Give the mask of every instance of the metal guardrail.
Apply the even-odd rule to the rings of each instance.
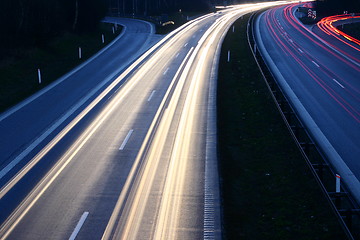
[[[335,183],[339,183],[340,179],[329,162],[326,157],[311,136],[298,117],[291,104],[287,99],[286,95],[278,85],[276,79],[268,66],[264,60],[261,53],[257,47],[254,34],[254,20],[259,12],[255,12],[250,16],[247,27],[247,37],[249,46],[260,71],[279,112],[294,141],[311,171],[338,220],[349,240],[355,240],[360,239],[360,208],[357,202],[353,199],[351,195],[344,185],[335,187]]]

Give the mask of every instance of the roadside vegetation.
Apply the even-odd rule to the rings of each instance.
[[[19,46],[15,48],[3,49],[0,61],[0,113],[12,106],[16,104],[27,97],[33,94],[68,72],[77,66],[97,52],[116,37],[121,31],[121,27],[118,27],[114,35],[112,31],[113,24],[102,23],[92,31],[80,34],[72,33],[67,33],[49,40],[50,41],[40,46]],[[38,69],[40,69],[41,75],[41,84],[39,84],[38,77]],[[78,47],[81,47],[82,57],[80,60]],[[102,43],[102,34],[104,34],[105,44]]]
[[[235,22],[235,33],[229,31],[223,44],[221,56],[218,83],[218,111],[219,157],[222,196],[223,202],[223,227],[225,239],[265,239],[269,240],[288,239],[310,240],[319,239],[346,239],[341,227],[311,173],[305,161],[300,154],[276,108],[249,49],[246,36],[247,17]],[[231,50],[231,61],[227,62],[227,51]]]
[[[243,18],[235,23],[235,33],[229,32],[224,42],[220,64],[218,86],[218,116],[220,169],[223,204],[224,236],[228,239],[345,239],[342,230],[305,163],[292,140],[275,107],[255,63],[247,44],[246,33],[247,18]],[[50,40],[29,46],[0,49],[0,112],[1,112],[44,87],[75,67],[105,46],[101,41],[101,34],[105,33],[105,44],[111,42],[121,31],[120,27],[114,35],[111,24],[101,24],[96,30],[79,33],[73,32],[57,35]],[[174,14],[174,24],[168,24],[158,29],[158,33],[167,33],[186,21],[183,14],[179,12]],[[37,69],[41,69],[42,83],[38,83]],[[231,62],[227,63],[227,52],[231,49]],[[78,50],[82,46],[82,59],[79,59]],[[126,11],[126,8],[113,11]]]
[[[325,0],[327,1],[321,0],[316,0],[315,3],[315,7],[317,11],[317,13],[321,15],[322,16],[327,16],[339,14],[343,14],[345,10],[349,13],[355,13],[360,11],[360,0]]]
[[[339,27],[340,30],[349,35],[359,40],[360,40],[360,23],[358,22],[359,23],[346,24],[342,26],[344,27]]]

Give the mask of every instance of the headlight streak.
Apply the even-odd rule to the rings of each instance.
[[[168,110],[164,111],[168,100],[168,98],[175,83],[173,80],[167,91],[153,121],[145,138],[143,144],[135,161],[120,195],[111,217],[104,233],[102,239],[108,239],[112,238],[113,233],[116,236],[120,235],[115,225],[119,217],[125,201],[129,197],[128,195],[133,181],[143,154],[148,151],[147,148],[148,148],[147,143],[153,138],[153,143],[155,146],[159,145],[163,145],[165,139],[158,136],[156,139],[153,135],[153,131],[157,128],[162,129],[167,129],[170,127],[167,125],[163,125],[162,127],[158,127],[158,122],[161,116],[166,117],[168,114]],[[190,50],[184,60],[174,78],[174,80],[179,77],[180,71],[188,60],[193,50]],[[147,180],[151,182],[154,177],[155,171],[150,171],[148,169],[143,171],[143,175],[147,175],[148,176]],[[128,217],[127,216],[127,221],[135,220],[134,219],[135,212],[140,210],[140,214],[144,210],[139,208],[137,209],[132,208],[133,213]],[[136,231],[130,231],[131,227],[129,224],[127,226],[128,230],[121,234],[127,236],[130,234],[136,234]],[[136,196],[138,197],[134,196],[135,200],[133,202],[134,205],[139,203],[141,199],[139,195]],[[149,187],[147,187],[145,183],[140,187],[145,191],[149,191]],[[155,148],[155,151],[150,154],[154,155],[158,155],[160,150],[159,148]],[[151,165],[156,166],[158,161],[153,161]],[[152,159],[159,160],[159,158],[152,157]],[[138,224],[137,224],[132,227],[138,227]],[[140,192],[140,189],[134,193]],[[148,195],[144,195],[145,197]]]
[[[177,40],[172,37],[180,32],[186,32],[186,28],[195,26],[196,24],[194,20],[192,20],[182,26],[166,36],[144,54],[137,60],[127,69],[94,100],[71,122],[51,141],[44,148],[15,176],[1,189],[0,194],[0,199],[34,166],[70,131],[77,124],[101,101],[122,81],[132,72],[136,70],[143,61],[156,51],[156,50],[165,43],[169,46],[163,49],[157,55],[158,57]],[[204,19],[208,18],[212,16],[212,14],[208,14],[199,18]],[[136,83],[140,81],[142,77],[138,77]],[[157,60],[152,59],[152,63],[155,64]],[[135,80],[131,83],[133,87],[135,84]],[[167,44],[166,41],[170,41]],[[123,84],[126,85],[126,83]]]
[[[2,238],[8,236],[11,232],[36,202],[61,173],[77,154],[92,135],[96,132],[100,125],[104,122],[119,103],[128,95],[138,82],[140,82],[145,73],[141,70],[137,72],[138,75],[131,81],[124,83],[119,92],[93,122],[81,135],[72,146],[26,198],[10,217],[0,230]],[[156,58],[176,41],[176,38],[171,38],[177,33],[185,32],[187,28],[195,26],[198,20],[190,22],[167,36],[152,48],[122,74],[92,102],[68,125],[27,164],[5,187],[1,189],[0,195],[0,199],[34,166],[70,131],[100,102],[124,79],[140,65],[143,65],[146,58],[156,50],[159,52],[154,55],[153,59],[149,60],[149,65],[156,64]],[[270,6],[271,4],[259,5],[250,9],[242,9],[238,13],[257,9],[266,6]],[[230,16],[224,17],[223,20],[217,22],[217,24],[226,24],[229,19],[236,14]],[[205,63],[201,62],[200,68],[196,70],[195,76],[201,77],[201,67]],[[170,216],[171,220],[170,222],[171,226],[176,226],[177,219],[174,219],[174,216]],[[190,103],[186,103],[190,112],[192,108],[191,102],[196,101],[189,97]],[[131,183],[135,177],[134,175],[129,175],[129,181],[128,190],[131,186]],[[205,49],[208,49],[215,39],[215,32],[209,43]],[[193,116],[187,116],[186,113],[182,119],[192,118],[190,126],[193,124]],[[163,117],[166,118],[172,108],[168,108],[165,112]],[[113,226],[110,225],[116,223],[116,219],[111,223],[109,221],[110,235]],[[119,200],[119,208],[123,207],[123,202],[126,198],[126,195],[123,200]],[[163,213],[161,219],[168,219],[170,215]],[[169,180],[171,186],[179,180]],[[204,19],[214,16],[210,14],[200,18]],[[202,62],[206,56],[207,51],[201,56]],[[182,123],[181,129],[186,129],[186,124]],[[162,49],[157,49],[164,44],[168,44]],[[196,79],[192,79],[193,84],[198,84]],[[210,35],[211,31],[215,31],[213,26],[207,35]],[[180,205],[175,202],[175,209]],[[182,183],[181,173],[178,177]],[[126,186],[124,186],[124,192],[127,194]],[[194,90],[198,90],[198,85],[195,86]],[[162,230],[158,230],[159,234],[162,235]],[[135,169],[138,167],[135,163],[134,165]],[[203,44],[204,40],[198,43]],[[180,149],[181,144],[177,143],[179,147]],[[105,231],[104,238],[107,236]],[[189,53],[191,55],[192,49]],[[180,169],[184,169],[182,166]],[[181,191],[181,185],[179,186]],[[159,220],[161,223],[163,220]]]
[[[160,155],[166,138],[164,135],[169,127],[176,109],[180,91],[185,83],[186,77],[196,56],[209,36],[212,35],[207,44],[201,51],[203,52],[200,57],[199,63],[192,78],[186,100],[183,108],[179,125],[171,156],[170,163],[158,214],[153,239],[173,239],[176,235],[175,230],[177,225],[180,203],[180,198],[172,197],[181,195],[182,191],[188,151],[189,147],[191,130],[194,120],[195,104],[200,83],[204,64],[210,47],[221,30],[225,25],[229,24],[229,20],[238,14],[247,10],[241,9],[240,11],[224,17],[218,20],[210,27],[199,41],[197,46],[191,55],[182,73],[177,87],[162,117],[153,139],[150,138],[154,127],[151,127],[141,149],[137,158],[136,162],[140,161],[140,158],[146,150],[146,166],[137,177],[139,179],[131,188],[131,192],[128,193],[131,181],[135,174],[135,170],[130,174],[126,186],[123,190],[108,226],[104,234],[103,239],[136,239],[139,227],[152,183]],[[121,211],[126,214],[117,220]],[[146,148],[151,140],[151,145],[147,151]],[[158,121],[158,117],[156,117],[152,126]],[[158,112],[162,111],[162,107],[160,107]],[[138,164],[134,164],[134,170]],[[119,226],[115,226],[116,222],[118,222]],[[127,197],[126,203],[124,202]]]
[[[337,82],[340,78],[342,82],[346,82],[334,73],[324,65],[317,69],[318,70],[328,76],[327,80],[319,77],[319,73],[315,72],[311,67],[310,69],[302,59],[296,54],[299,47],[293,44],[289,44],[295,51],[289,48],[287,44],[279,36],[276,32],[283,32],[283,29],[280,28],[275,16],[276,9],[272,9],[265,13],[266,19],[267,24],[268,22],[268,27],[273,38],[276,39],[276,44],[282,49],[285,54],[295,60],[302,69],[307,72],[316,83],[327,92],[332,99],[333,99],[356,121],[360,123],[360,112],[356,108],[359,106],[354,106],[352,105],[338,93],[338,90],[333,88],[330,83],[332,83],[334,78]],[[294,21],[286,13],[291,12],[291,6],[285,8],[285,13],[285,17],[290,25],[294,24]],[[360,98],[352,92],[346,89],[349,94],[356,99]],[[310,60],[310,63],[314,59],[307,55],[301,57],[304,57]],[[283,36],[287,41],[288,37],[288,34],[283,34]],[[305,35],[306,35],[303,31],[299,31]],[[357,91],[358,91],[355,87],[351,87]],[[301,28],[297,27],[295,28],[299,30]],[[279,29],[275,29],[274,25],[275,26]],[[318,65],[319,60],[316,60]],[[313,41],[309,36],[308,38]]]
[[[28,195],[4,223],[1,227],[0,232],[0,238],[5,239],[13,230],[16,226],[43,194],[55,180],[85,144],[121,101],[122,101],[141,80],[146,72],[140,71],[140,75],[137,76],[131,81],[124,83],[116,98],[112,99],[113,104],[109,104],[87,129],[85,130],[73,145]],[[167,48],[166,46],[159,50],[147,64],[149,64],[148,70],[157,62],[157,58],[161,57],[163,52],[173,44],[177,40],[173,36],[182,31],[186,31],[186,27],[192,27],[196,25],[193,20],[181,27],[168,35],[144,54],[127,69],[108,87],[94,100],[48,144],[13,178],[0,190],[0,200],[17,183],[21,180],[21,178],[35,166],[61,139],[69,132],[102,100],[124,79],[135,69],[151,54],[162,45],[166,42]],[[209,14],[200,18],[205,19],[212,16]]]

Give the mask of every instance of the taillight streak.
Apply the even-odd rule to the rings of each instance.
[[[275,42],[279,47],[287,56],[291,56],[306,73],[333,99],[351,116],[358,122],[360,123],[360,112],[356,109],[350,104],[342,97],[327,83],[323,80],[302,61],[294,54],[297,48],[296,44],[292,44],[295,51],[292,51],[279,36],[278,32],[282,32],[279,22],[275,19],[275,10],[267,12],[265,16],[269,31]],[[329,77],[330,81],[328,82],[333,83],[333,78],[341,79],[335,74],[327,68],[322,65],[320,69],[325,75]],[[351,96],[358,100],[359,98],[357,97],[348,90]],[[315,41],[314,40],[303,33],[305,37],[306,35],[311,41]],[[312,59],[306,55],[304,57],[308,59]],[[327,51],[330,52],[327,48],[322,48]],[[284,35],[284,39],[289,35]],[[278,31],[274,28],[277,27]],[[346,62],[343,60],[344,64]],[[356,93],[358,91],[355,89]]]

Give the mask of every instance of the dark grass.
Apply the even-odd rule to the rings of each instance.
[[[115,34],[112,33],[112,24],[103,23],[93,32],[80,35],[67,33],[55,39],[44,46],[40,47],[26,47],[14,49],[4,49],[0,51],[0,82],[1,86],[0,91],[0,113],[12,106],[44,87],[68,72],[77,66],[97,52],[116,37],[122,31],[119,27]],[[38,76],[37,69],[41,68],[42,84],[38,84]],[[78,47],[82,47],[82,59],[78,59]],[[105,45],[101,40],[101,34],[105,35]]]
[[[229,32],[224,42],[221,55],[218,85],[218,117],[220,170],[223,202],[223,216],[224,238],[229,239],[302,239],[346,239],[338,222],[322,192],[292,139],[270,96],[247,44],[246,33],[247,17],[235,23],[235,33]],[[227,50],[231,50],[231,62],[227,63]]]
[[[340,30],[349,35],[359,40],[360,40],[360,23],[359,22],[355,23],[347,24],[343,25],[343,27],[339,27]]]

